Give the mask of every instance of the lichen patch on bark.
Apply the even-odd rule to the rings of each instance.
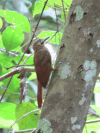
[[[77,121],[77,117],[71,117],[71,123],[73,124]]]
[[[76,12],[76,16],[75,21],[78,21],[82,19],[83,17],[84,12],[82,8],[80,7],[82,6],[77,6],[74,11],[75,14]]]
[[[77,124],[72,126],[72,130],[80,129],[81,127],[81,125]]]
[[[53,129],[51,127],[50,129],[51,123],[49,121],[44,118],[42,119],[40,119],[37,126],[36,133],[38,133],[39,129],[42,133],[52,133]]]
[[[96,42],[98,49],[100,46],[100,40],[97,40]]]
[[[71,72],[69,63],[65,64],[62,64],[64,65],[60,67],[59,69],[58,76],[59,74],[61,79],[65,79],[72,74],[71,73]]]

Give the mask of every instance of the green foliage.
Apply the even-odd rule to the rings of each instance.
[[[16,105],[11,103],[3,102],[4,103],[0,103],[0,117],[1,115],[3,119],[4,118],[7,120],[15,120],[15,116],[14,112],[15,112]],[[5,113],[4,114],[4,112],[5,112]],[[9,114],[10,114],[10,115],[9,116]]]
[[[10,128],[10,127],[14,122],[17,118],[18,119],[27,113],[33,110],[37,109],[35,105],[31,103],[27,102],[23,102],[22,104],[15,105],[15,104],[3,102],[4,103],[0,103],[0,128]],[[34,128],[37,126],[38,118],[39,120],[39,115],[34,115],[34,111],[33,113],[31,113],[26,116],[19,121],[18,120],[18,124],[16,124],[12,127],[15,128],[17,130],[21,130],[25,129]]]
[[[34,112],[31,113],[27,115],[27,116],[23,118],[18,122],[19,128],[19,130],[27,129],[34,128],[37,126],[38,118],[39,120],[39,115],[34,115]],[[15,112],[16,118],[17,119],[18,119],[27,113],[33,110],[37,109],[36,106],[31,103],[27,102],[23,102],[23,103],[18,105]]]
[[[100,128],[100,124],[98,123],[89,123],[91,124],[86,124],[84,128],[82,133],[91,133],[93,131],[98,131]]]
[[[61,18],[63,22],[65,22],[65,18],[63,10],[62,10],[61,14]],[[67,19],[68,15],[68,11],[65,11],[66,17]]]
[[[29,33],[31,28],[30,29],[30,25],[29,22],[27,18],[21,14],[14,11],[4,10],[0,10],[0,16],[5,18],[5,21],[8,23],[12,23],[15,27],[19,27],[21,30]]]
[[[34,9],[34,7],[36,0],[32,0],[31,3],[32,3],[32,7],[29,8],[29,11],[32,13]]]
[[[35,16],[37,14],[41,13],[42,10],[45,2],[47,0],[39,0],[36,4],[34,8],[33,15]],[[48,2],[45,8],[45,10],[46,10],[54,6],[55,4],[61,7],[62,7],[62,1],[60,0],[48,0]],[[62,0],[64,1],[64,7],[68,9],[69,9],[70,6],[72,2],[72,0],[67,0],[67,3],[66,0]],[[49,5],[49,6],[48,7],[48,5]]]
[[[94,93],[100,93],[100,86],[95,86],[94,91]]]
[[[6,28],[3,32],[2,36],[3,44],[7,51],[13,50],[15,48],[19,46],[20,46],[24,39],[24,35],[19,27],[12,27],[10,26]]]
[[[33,57],[35,56],[30,56],[32,57],[29,57],[25,63],[26,64],[33,64]],[[14,60],[17,65],[19,61],[21,57],[21,56],[17,56],[12,59]],[[22,64],[27,57],[25,54],[20,64]],[[33,65],[33,67],[34,67],[34,66]]]
[[[30,80],[36,79],[36,73],[35,73],[31,74],[31,76],[27,79]]]
[[[3,44],[1,32],[0,33],[0,47],[3,48],[4,48],[4,45]]]
[[[2,71],[1,75],[3,75],[11,71],[10,70],[6,70],[4,67],[8,67],[13,66],[12,59],[12,58],[6,55],[1,53],[0,56],[0,64],[2,68],[1,67]],[[18,75],[14,75],[12,80],[9,86],[9,88],[7,92],[6,91],[6,95],[8,92],[8,94],[14,92],[16,92],[20,85],[20,80],[16,77],[18,77]],[[2,81],[6,87],[6,85],[7,85],[10,78],[8,78]],[[3,92],[1,90],[0,93],[2,95],[1,93]],[[11,88],[11,89],[10,90],[10,88]]]
[[[9,67],[12,66],[13,63],[11,62],[12,60],[12,58],[7,55],[6,55],[2,53],[0,53],[0,63],[2,67],[7,67],[5,66]]]
[[[3,102],[4,103],[0,103],[0,128],[8,128],[14,123],[15,119],[15,111],[16,105],[15,104]],[[16,123],[13,128],[16,128],[14,129],[18,130],[18,126]]]
[[[0,19],[0,30],[2,28],[3,24],[3,22],[1,18]]]
[[[5,18],[5,20],[7,23],[11,23],[13,25],[8,27],[3,31],[2,36],[2,41],[0,36],[0,39],[1,45],[3,40],[3,44],[7,51],[13,50],[14,49],[19,46],[20,46],[20,45],[23,41],[24,40],[24,36],[23,31],[28,32],[26,33],[30,33],[30,28],[31,30],[29,22],[27,18],[21,14],[14,11],[4,10],[0,10],[0,16]],[[1,21],[0,21],[1,23],[3,22]]]
[[[98,131],[100,129],[100,125],[99,122],[95,122],[97,123],[91,123],[85,124],[85,126],[82,133],[88,133],[86,132],[90,133],[92,132],[90,131]],[[91,105],[90,107],[95,110],[98,115],[100,116],[100,108],[95,106],[96,105]],[[95,116],[89,117],[91,116],[87,115],[87,120],[94,120],[98,118]],[[88,131],[86,131],[86,130],[87,130]]]
[[[47,30],[49,31],[44,31],[39,34],[38,37],[42,39],[48,36],[52,37],[56,32],[57,31],[53,31]],[[61,38],[62,38],[62,34],[63,33],[59,32],[49,41],[52,43],[56,44],[60,44]]]
[[[0,64],[0,75],[2,75],[2,66]]]
[[[35,16],[37,14],[41,13],[44,5],[45,0],[40,0],[42,1],[39,0],[36,4],[33,11],[33,15]],[[46,6],[44,10],[44,11],[50,8],[51,7]]]

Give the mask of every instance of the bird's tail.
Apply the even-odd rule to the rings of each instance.
[[[38,89],[37,98],[38,104],[38,108],[41,108],[42,104],[42,86],[40,82],[38,80]]]

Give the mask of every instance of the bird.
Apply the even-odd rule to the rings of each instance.
[[[37,94],[38,108],[41,108],[42,106],[42,87],[46,88],[50,75],[51,71],[53,71],[53,69],[51,61],[51,56],[49,50],[45,47],[44,42],[50,37],[47,37],[43,39],[38,39],[34,42],[32,48],[33,46],[34,54],[34,61],[35,71],[37,76],[37,80],[38,88]]]

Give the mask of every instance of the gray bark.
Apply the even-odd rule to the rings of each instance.
[[[39,132],[46,133],[82,133],[83,128],[85,124],[86,119],[94,88],[98,74],[99,70],[100,48],[100,0],[73,0],[73,2],[70,8],[69,14],[67,19],[66,26],[64,31],[57,58],[56,65],[65,59],[65,61],[53,72],[51,80],[45,100],[44,104],[42,108],[42,112],[38,124],[36,132],[39,133]]]

